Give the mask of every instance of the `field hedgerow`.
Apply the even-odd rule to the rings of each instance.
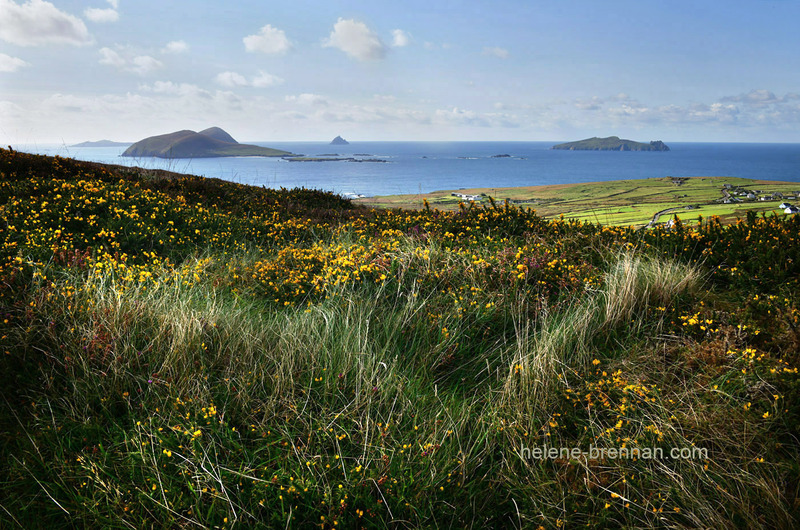
[[[790,528],[799,525],[800,310],[795,299],[800,271],[797,216],[748,217],[726,226],[718,218],[644,231],[561,219],[549,221],[508,204],[462,207],[458,212],[367,210],[326,192],[304,189],[272,190],[189,176],[109,166],[0,150],[0,520],[3,527],[435,527],[636,527]]]

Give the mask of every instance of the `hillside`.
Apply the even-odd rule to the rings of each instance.
[[[225,131],[217,127],[212,127],[199,133],[189,130],[184,130],[162,135],[149,137],[139,141],[130,146],[121,156],[132,157],[184,158],[201,158],[243,156],[257,156],[274,157],[292,155],[285,151],[239,143]]]
[[[239,144],[232,136],[222,129],[218,127],[211,127],[197,133],[214,139],[220,141],[228,143]]]
[[[800,245],[800,216],[748,215],[726,226],[717,217],[645,230],[562,219],[548,220],[512,204],[464,205],[456,210],[371,210],[329,193],[300,188],[275,190],[186,175],[32,155],[0,148],[0,528],[662,528],[799,528],[798,462],[800,458]]]
[[[649,143],[642,143],[620,138],[615,136],[604,138],[595,137],[578,141],[559,144],[552,147],[552,149],[561,150],[587,150],[620,151],[670,151],[669,147],[661,141],[652,141]]]

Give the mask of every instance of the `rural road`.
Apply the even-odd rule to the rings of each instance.
[[[682,206],[680,207],[676,207],[665,209],[655,213],[652,220],[644,228],[650,228],[658,222],[658,218],[662,215],[674,211],[679,210],[683,210],[687,207]]]

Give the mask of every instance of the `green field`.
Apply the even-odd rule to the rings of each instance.
[[[450,194],[485,195],[482,202],[488,202],[488,196],[501,203],[507,199],[518,206],[534,208],[539,215],[548,218],[564,217],[610,225],[647,225],[657,212],[673,208],[679,209],[662,216],[658,221],[663,222],[675,215],[684,221],[717,215],[725,222],[730,222],[752,210],[758,213],[781,212],[777,206],[786,199],[763,201],[757,200],[731,204],[716,203],[722,198],[725,184],[744,189],[762,191],[761,195],[779,192],[785,195],[793,195],[800,190],[800,184],[795,183],[727,177],[690,177],[677,186],[670,177],[648,179],[506,188],[476,188],[438,191],[425,194],[383,196],[355,200],[355,202],[375,207],[414,209],[424,208],[424,200],[432,207],[444,210],[456,210],[463,200]]]

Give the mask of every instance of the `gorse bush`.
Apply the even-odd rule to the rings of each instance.
[[[268,190],[203,178],[111,167],[1,150],[0,169],[0,526],[43,527],[482,527],[694,527],[788,528],[798,525],[800,312],[794,299],[800,263],[796,217],[749,218],[725,227],[716,218],[691,227],[642,231],[560,219],[551,222],[507,204],[462,208],[459,212],[366,210],[336,196],[315,190]]]

